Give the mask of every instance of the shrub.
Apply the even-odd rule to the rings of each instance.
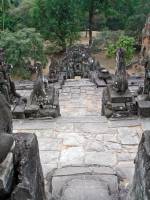
[[[110,57],[115,57],[117,49],[119,48],[123,48],[125,51],[125,57],[127,61],[131,60],[133,57],[135,51],[134,47],[133,47],[135,43],[135,39],[133,37],[125,36],[121,36],[117,42],[115,43],[110,43],[107,48],[107,55]]]

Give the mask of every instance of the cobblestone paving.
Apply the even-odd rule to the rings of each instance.
[[[67,166],[77,166],[96,165],[112,167],[118,174],[128,182],[132,181],[134,166],[133,162],[137,151],[137,147],[141,137],[144,125],[148,126],[148,123],[135,118],[120,120],[107,120],[105,117],[101,116],[101,106],[102,88],[96,88],[89,80],[83,79],[85,80],[73,80],[67,81],[60,92],[60,101],[61,117],[54,120],[14,120],[14,132],[29,132],[34,133],[37,135],[39,143],[40,155],[45,177],[52,169]]]

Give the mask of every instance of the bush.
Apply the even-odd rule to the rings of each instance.
[[[31,60],[35,61],[34,62],[38,61],[42,63],[44,65],[46,62],[46,58],[44,52],[44,42],[39,33],[35,32],[35,29],[29,29],[25,28],[16,32],[12,32],[6,31],[0,32],[0,47],[4,48],[6,56],[6,62],[12,64],[14,67],[13,71],[18,73],[23,76],[24,78],[25,74],[29,75],[28,68],[27,70],[26,63],[27,63]]]
[[[107,55],[110,57],[114,57],[116,56],[116,52],[118,48],[123,48],[125,51],[125,55],[126,61],[128,61],[132,59],[135,51],[134,47],[133,47],[135,43],[135,39],[133,37],[125,36],[121,36],[117,42],[115,43],[110,43],[107,48]]]

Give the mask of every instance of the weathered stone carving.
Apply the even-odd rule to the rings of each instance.
[[[104,115],[107,117],[126,117],[135,114],[137,114],[137,109],[135,100],[132,95],[129,89],[128,88],[128,84],[126,70],[125,59],[124,54],[125,54],[124,50],[120,48],[117,52],[116,55],[116,59],[117,67],[113,84],[112,85],[108,85],[103,91],[102,100],[102,115]]]
[[[37,78],[33,87],[33,90],[25,108],[24,113],[25,113],[25,117],[57,117],[60,115],[59,104],[59,96],[58,92],[54,87],[54,86],[48,84],[48,82],[43,75],[41,63],[37,63]]]
[[[10,108],[8,103],[6,99],[3,94],[0,94],[0,200],[23,200],[27,199],[36,200],[45,200],[44,184],[44,180],[40,161],[38,145],[37,139],[35,135],[26,133],[24,134],[20,133],[16,135],[12,134],[12,117]]]
[[[41,164],[40,161],[38,143],[36,136],[33,134],[22,133],[18,134],[15,134],[14,137],[16,144],[15,150],[14,153],[14,157],[15,177],[15,186],[12,192],[11,196],[11,200],[22,200],[26,199],[37,200],[45,200],[44,181]]]
[[[117,50],[116,57],[116,64],[117,68],[115,74],[115,79],[113,84],[113,88],[117,93],[124,94],[128,88],[127,74],[126,71],[125,56],[125,54],[124,49],[120,48]]]
[[[143,134],[141,141],[138,148],[138,152],[136,157],[135,160],[135,172],[133,182],[130,193],[128,197],[128,200],[149,200],[150,198],[150,175],[149,171],[150,165],[150,131],[145,131]]]
[[[112,78],[111,77],[108,71],[100,66],[99,62],[96,62],[94,58],[91,55],[90,48],[84,45],[77,45],[69,48],[68,47],[66,51],[64,54],[61,58],[62,59],[57,60],[54,58],[52,58],[51,63],[49,70],[49,82],[59,82],[64,85],[64,80],[67,79],[73,79],[77,76],[79,76],[82,78],[90,78],[98,87],[106,85],[108,79]]]

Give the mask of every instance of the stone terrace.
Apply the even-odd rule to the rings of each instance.
[[[137,149],[143,130],[149,126],[147,120],[141,121],[140,119],[136,118],[117,120],[107,120],[105,117],[101,116],[101,100],[103,88],[96,88],[94,84],[87,79],[83,79],[81,80],[68,80],[60,91],[60,103],[61,117],[57,119],[49,120],[14,120],[14,132],[29,132],[34,133],[37,135],[39,143],[40,155],[45,177],[47,176],[48,172],[55,168],[60,168],[66,166],[87,166],[91,165],[110,166],[125,180],[125,184],[131,181],[133,176],[134,166],[133,162],[137,151]]]

